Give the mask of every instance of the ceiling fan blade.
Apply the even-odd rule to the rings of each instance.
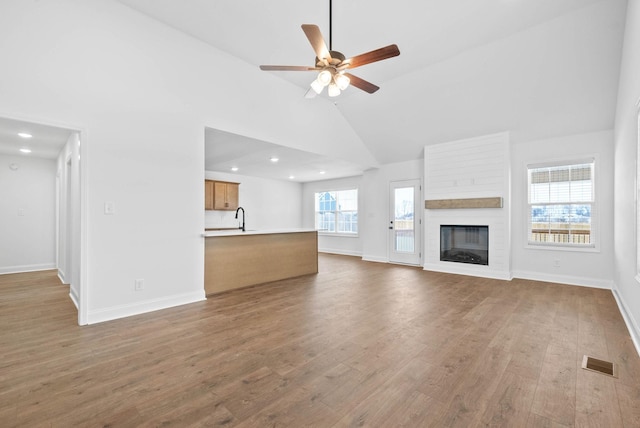
[[[297,66],[292,66],[270,65],[260,65],[260,69],[266,71],[306,71],[321,70],[317,67]]]
[[[380,88],[373,84],[360,78],[349,73],[344,73],[350,80],[350,85],[358,88],[370,94],[374,93]]]
[[[379,61],[393,57],[398,56],[400,52],[397,45],[394,44],[372,51],[362,54],[353,57],[342,62],[349,64],[348,68],[354,68],[371,63]]]
[[[329,51],[318,26],[310,24],[302,24],[302,28],[316,54],[317,58],[321,60],[326,59],[331,62],[331,57]]]

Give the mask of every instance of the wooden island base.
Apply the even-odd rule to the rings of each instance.
[[[230,290],[318,272],[318,258],[317,231],[305,232],[256,234],[237,234],[226,236],[207,236],[205,242],[205,291],[207,296]]]

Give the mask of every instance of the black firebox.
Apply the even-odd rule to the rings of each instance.
[[[489,228],[485,225],[440,225],[440,260],[444,261],[485,265],[489,264],[488,250],[489,238]]]

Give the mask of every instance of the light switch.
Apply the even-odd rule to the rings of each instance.
[[[115,207],[113,202],[105,202],[104,205],[104,214],[107,215],[111,215],[115,214]]]

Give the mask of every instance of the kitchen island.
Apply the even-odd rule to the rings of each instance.
[[[308,229],[292,229],[288,230],[254,231],[228,230],[206,231],[203,236],[205,237],[205,292],[207,296],[230,290],[314,273],[318,273],[318,256],[317,231]]]

